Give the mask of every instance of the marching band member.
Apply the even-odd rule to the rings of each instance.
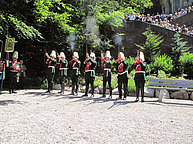
[[[64,52],[61,52],[59,56],[58,54],[59,68],[59,79],[61,87],[61,91],[59,92],[57,92],[63,94],[64,92],[64,87],[65,77],[67,76],[68,62],[66,59]]]
[[[70,94],[68,95],[78,95],[79,80],[80,70],[80,68],[81,62],[78,60],[79,58],[78,52],[73,52],[72,60],[70,62],[70,66],[72,70],[71,72],[72,80],[72,90]],[[75,88],[76,85],[76,90]]]
[[[47,59],[46,63],[48,67],[47,70],[46,77],[47,75],[48,85],[48,91],[45,92],[47,93],[51,93],[53,89],[53,81],[55,73],[55,67],[57,63],[56,58],[56,53],[53,49],[49,57],[48,53],[45,53],[45,55],[47,58]]]
[[[18,57],[18,53],[16,50],[13,54],[11,63],[9,66],[10,66],[9,69],[10,78],[9,76],[10,80],[9,78],[9,91],[10,95],[12,93],[16,93],[14,90],[16,83],[19,82],[19,70],[20,72],[19,62],[17,62]]]
[[[86,89],[85,94],[82,96],[88,96],[89,83],[90,85],[91,83],[91,88],[92,92],[91,93],[91,97],[94,97],[94,85],[95,75],[95,71],[97,64],[97,62],[95,60],[95,54],[93,53],[91,53],[90,58],[88,53],[87,52],[86,57],[87,57],[85,61],[84,62],[85,66],[86,64],[85,73]]]
[[[129,64],[126,60],[125,62],[125,58],[124,53],[120,52],[118,55],[118,61],[117,59],[114,63],[115,66],[116,64],[118,71],[118,84],[119,98],[117,99],[122,99],[122,85],[124,85],[124,97],[123,99],[125,100],[127,96],[128,92],[128,68]]]
[[[139,89],[141,89],[141,102],[144,102],[144,85],[146,80],[145,73],[146,63],[145,61],[143,52],[140,52],[140,50],[137,56],[137,58],[133,65],[133,68],[137,69],[136,70],[135,77],[134,77],[136,88],[136,98],[135,102],[138,102],[139,100]]]
[[[105,58],[103,57],[103,53],[101,53],[102,65],[104,67],[103,76],[103,96],[101,97],[106,97],[106,87],[107,81],[109,86],[110,91],[110,95],[109,98],[112,98],[112,93],[111,78],[111,73],[112,63],[110,59],[111,59],[110,51],[106,51]]]

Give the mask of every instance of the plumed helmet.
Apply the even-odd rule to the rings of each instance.
[[[121,59],[125,60],[125,57],[123,52],[120,52],[120,55]]]
[[[12,56],[12,58],[18,59],[18,52],[16,51],[15,50]]]
[[[111,59],[110,51],[106,51],[105,57],[109,57]]]
[[[90,57],[93,57],[95,61],[95,53],[92,52],[90,55]]]
[[[50,55],[52,57],[56,58],[56,53],[53,49]]]
[[[66,58],[64,52],[60,52],[60,57]]]
[[[78,60],[79,58],[78,52],[74,52],[73,54]]]
[[[143,52],[140,52],[140,58],[142,61],[146,61],[145,60]]]

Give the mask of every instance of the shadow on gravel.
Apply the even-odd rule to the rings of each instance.
[[[50,98],[50,97],[60,97],[60,96],[65,96],[65,95],[57,94],[57,93],[45,93],[45,92],[26,92],[24,95],[26,94],[26,95],[33,95],[30,97],[41,96],[44,97],[43,99]],[[45,97],[46,96],[46,97]]]
[[[151,101],[146,101],[143,103],[155,105],[165,106],[168,105],[166,106],[171,106],[184,107],[193,108],[193,104],[187,104],[181,103],[167,102]]]
[[[12,100],[2,100],[1,102],[0,100],[0,105],[5,106],[9,105],[10,104],[23,104],[27,102],[16,101]]]
[[[121,101],[117,100],[119,101],[116,100],[111,107],[107,108],[110,109],[114,107],[120,106],[121,105],[125,105],[131,103],[137,103],[134,101]]]

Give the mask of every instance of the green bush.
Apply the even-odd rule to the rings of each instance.
[[[130,57],[126,57],[125,60],[129,62],[129,67],[128,68],[130,72],[132,70],[132,66],[133,64],[136,60],[136,58],[129,56]]]
[[[135,92],[136,90],[135,83],[133,79],[131,80],[130,78],[128,81],[128,92]]]
[[[99,76],[95,77],[94,85],[95,87],[99,86],[103,86],[103,77],[102,76]]]
[[[115,89],[118,85],[118,80],[117,75],[112,75],[111,83],[112,89]]]
[[[151,66],[152,72],[158,74],[158,71],[161,70],[165,72],[165,73],[169,73],[171,72],[173,67],[172,62],[173,62],[171,58],[171,57],[168,56],[164,54],[165,55],[161,55],[158,57],[156,57],[154,62],[150,64],[152,65]]]
[[[161,70],[158,70],[158,73],[157,78],[161,79],[165,79],[167,77],[165,72]]]
[[[180,57],[180,61],[183,66],[184,70],[184,74],[185,73],[191,78],[193,78],[193,54],[191,53],[185,53],[181,56]]]

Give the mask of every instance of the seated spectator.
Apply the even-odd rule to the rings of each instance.
[[[163,22],[161,20],[159,26],[162,27],[163,27]]]
[[[173,25],[171,25],[170,30],[175,31],[175,26]]]
[[[131,15],[130,13],[127,17],[126,21],[129,21],[130,19],[130,15]]]
[[[175,31],[180,32],[181,31],[181,27],[180,29],[179,24],[176,24]]]
[[[162,21],[165,17],[166,19],[166,15],[163,11],[161,15]]]
[[[155,19],[159,19],[161,15],[158,13],[155,15]]]
[[[184,9],[182,9],[181,12],[180,16],[186,15],[185,14]]]
[[[187,13],[190,13],[191,11],[191,6],[189,6],[188,9]]]
[[[144,14],[141,15],[141,20],[142,22],[146,22],[146,18]]]
[[[178,17],[180,17],[181,16],[181,12],[178,12],[177,18]]]
[[[129,20],[132,21],[136,20],[135,19],[135,16],[133,12],[132,12],[130,16],[129,15]]]
[[[178,13],[176,12],[175,11],[174,18],[174,19],[178,17]]]
[[[138,12],[135,17],[136,17],[135,20],[138,21],[139,21],[141,16],[140,16]]]
[[[146,22],[151,23],[152,19],[151,20],[150,14],[147,14]]]
[[[157,18],[155,21],[155,25],[157,25],[158,27],[159,23],[158,19]]]

